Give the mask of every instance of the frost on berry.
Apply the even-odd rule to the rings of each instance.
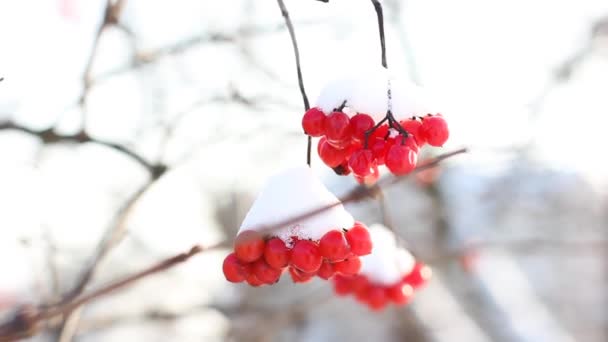
[[[361,257],[361,268],[356,276],[340,273],[340,264],[335,264],[334,268],[338,274],[333,277],[334,291],[341,296],[352,294],[360,302],[366,305],[373,310],[381,310],[391,303],[398,305],[403,305],[409,303],[416,290],[427,282],[431,274],[431,269],[427,266],[414,260],[413,256],[405,249],[399,246],[392,232],[382,225],[374,225],[369,229],[373,246],[372,254]]]

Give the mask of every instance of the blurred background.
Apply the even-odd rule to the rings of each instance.
[[[257,289],[225,282],[220,267],[226,251],[207,252],[176,268],[96,301],[62,319],[51,320],[32,341],[496,341],[607,341],[608,335],[608,163],[605,158],[608,75],[608,2],[601,0],[562,1],[384,0],[388,62],[393,73],[427,87],[442,101],[452,134],[444,149],[426,149],[428,157],[466,145],[471,153],[450,159],[437,171],[420,174],[386,190],[388,215],[413,252],[434,268],[434,278],[409,306],[373,313],[350,298],[335,298],[327,281],[295,286],[285,277],[276,286]],[[265,179],[282,168],[304,164],[306,141],[299,125],[303,111],[290,39],[276,1],[120,0],[24,0],[0,2],[0,165],[0,316],[9,314],[19,302],[50,303],[137,270],[198,243],[209,245],[232,237]],[[376,16],[370,1],[285,0],[295,27],[301,54],[305,85],[312,103],[323,85],[337,73],[380,63]],[[314,156],[313,167],[335,194],[343,194],[356,184],[352,177],[337,177]],[[353,215],[368,225],[383,220],[377,201],[347,205]]]

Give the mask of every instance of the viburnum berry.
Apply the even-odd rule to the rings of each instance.
[[[406,304],[410,299],[413,294],[413,289],[410,285],[403,282],[400,282],[386,289],[387,295],[391,300],[397,304]]]
[[[414,118],[409,119],[400,121],[401,126],[409,133],[414,137],[418,145],[418,146],[422,147],[426,142],[426,139],[424,134],[422,134],[421,129],[422,123]]]
[[[290,261],[291,265],[302,271],[306,273],[313,273],[317,271],[320,267],[323,259],[318,247],[314,242],[306,240],[300,240],[295,243],[293,248],[292,248]]]
[[[327,139],[328,143],[335,147],[340,148],[346,148],[350,143],[352,132],[348,115],[342,112],[333,112],[326,117],[325,124],[325,135]]]
[[[371,150],[366,149],[356,151],[350,156],[349,161],[349,165],[354,174],[359,176],[364,177],[372,173],[372,169],[374,165],[374,160],[373,155]]]
[[[377,286],[371,286],[367,293],[367,302],[370,308],[376,311],[383,309],[388,303],[388,299],[384,288]]]
[[[344,162],[347,154],[347,149],[338,149],[328,143],[326,138],[324,137],[319,140],[318,147],[318,153],[322,161],[328,166],[333,168],[338,166]]]
[[[368,231],[362,223],[356,222],[353,228],[347,231],[345,235],[350,247],[351,251],[354,255],[361,256],[366,255],[371,253],[372,249],[372,244],[370,235]]]
[[[378,166],[374,164],[374,165],[372,169],[372,173],[367,176],[363,177],[356,175],[354,176],[356,180],[359,184],[372,185],[379,179],[379,173]]]
[[[411,286],[415,289],[420,287],[425,284],[432,275],[432,271],[430,267],[422,263],[417,262],[410,273],[404,277],[403,281]]]
[[[323,257],[330,261],[338,261],[346,259],[350,253],[350,249],[346,240],[342,232],[337,230],[333,230],[328,232],[323,236],[319,242],[319,249]]]
[[[352,256],[342,261],[333,264],[335,271],[341,274],[346,275],[356,275],[359,271],[361,267],[361,262],[358,256]]]
[[[258,279],[254,272],[252,272],[246,276],[246,281],[250,286],[257,287],[265,284],[264,283],[264,282]]]
[[[253,263],[252,268],[254,274],[255,274],[256,278],[266,284],[272,284],[276,283],[279,279],[281,275],[281,270],[276,269],[270,266],[264,259],[265,258],[261,258]]]
[[[351,279],[340,275],[336,275],[333,279],[334,279],[334,289],[335,293],[339,296],[344,296],[349,294],[353,292],[353,286],[352,288],[353,283]]]
[[[272,267],[279,270],[287,266],[289,262],[290,255],[290,251],[282,240],[278,238],[272,238],[266,242],[264,253],[264,258],[267,263]]]
[[[237,257],[235,253],[230,253],[224,260],[222,268],[226,279],[230,282],[237,283],[243,282],[245,279],[245,275],[243,271],[243,267],[241,263]]]
[[[251,230],[247,230],[238,234],[236,238],[234,243],[234,247],[235,253],[239,260],[246,262],[252,262],[258,259],[263,255],[264,251],[264,241],[262,236],[259,232]]]
[[[335,173],[339,175],[345,176],[350,174],[351,172],[351,170],[348,164],[348,161],[346,160],[336,167],[332,168]]]
[[[372,142],[371,140],[369,145],[371,148],[372,153],[375,160],[378,165],[384,165],[385,163],[385,158],[389,148],[390,148],[391,144],[389,144],[386,140],[382,139],[376,139]]]
[[[365,114],[359,113],[350,118],[350,123],[352,134],[352,139],[357,142],[361,143],[364,142],[366,130],[367,131],[374,127],[374,121],[369,115]]]
[[[317,270],[317,275],[321,278],[327,280],[332,277],[335,273],[334,267],[333,267],[331,263],[326,260],[322,264],[318,271]]]
[[[304,283],[310,281],[314,275],[315,274],[306,273],[299,270],[293,267],[289,267],[289,273],[294,283]]]
[[[325,123],[326,117],[325,113],[318,108],[310,108],[304,115],[302,121],[302,126],[306,134],[314,137],[318,137],[324,135],[325,131]]]
[[[385,140],[388,135],[389,127],[387,124],[383,124],[378,127],[371,133],[369,137],[370,141],[374,139],[378,139]]]
[[[391,146],[387,153],[385,160],[385,164],[388,169],[395,175],[402,175],[406,174],[410,172],[416,167],[417,159],[417,153],[410,147],[406,145],[402,145],[398,143],[392,146]]]
[[[440,115],[433,115],[424,117],[420,131],[421,135],[425,138],[428,144],[432,146],[441,147],[448,140],[449,136],[449,131],[447,123],[445,119]]]

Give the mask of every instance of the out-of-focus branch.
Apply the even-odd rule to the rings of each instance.
[[[15,130],[34,135],[40,138],[44,144],[50,144],[62,142],[92,143],[104,146],[112,149],[130,158],[145,168],[150,172],[152,179],[157,179],[164,174],[167,168],[165,165],[159,164],[153,164],[147,161],[144,157],[122,145],[91,137],[85,130],[69,135],[65,135],[56,133],[53,128],[38,130],[27,127],[8,121],[6,122],[0,122],[0,130]]]
[[[11,341],[33,336],[39,331],[41,323],[46,320],[60,315],[64,315],[83,305],[108,294],[132,284],[142,279],[166,270],[186,261],[205,250],[211,250],[219,247],[219,245],[209,247],[205,249],[199,245],[195,245],[187,253],[181,253],[124,278],[101,287],[98,289],[74,299],[60,303],[51,307],[36,309],[29,307],[25,307],[19,310],[9,321],[4,324],[0,325],[0,342]]]
[[[299,50],[294,28],[287,9],[285,5],[283,0],[277,0],[282,15],[285,21],[285,24],[288,29],[293,48],[295,59],[297,76],[298,80],[298,84],[302,98],[305,110],[305,111],[309,111],[310,107],[309,101],[305,90],[302,71],[301,66]],[[309,166],[311,165],[311,157],[312,137],[307,135],[307,146],[306,161]]]
[[[85,107],[89,91],[93,83],[92,78],[92,70],[94,62],[97,56],[98,48],[101,36],[105,29],[112,25],[119,26],[119,20],[120,14],[125,4],[125,0],[118,0],[114,1],[110,0],[106,0],[106,3],[102,21],[97,30],[93,39],[91,51],[89,57],[86,62],[85,68],[82,77],[83,90],[78,102],[81,107]],[[83,128],[86,127],[86,115],[83,114]]]

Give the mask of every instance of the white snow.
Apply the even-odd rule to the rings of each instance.
[[[373,224],[369,229],[373,245],[373,249],[371,254],[361,258],[362,266],[360,274],[367,276],[371,282],[389,286],[395,284],[413,269],[415,261],[414,257],[405,249],[397,245],[396,239],[393,233],[386,227],[380,224]]]
[[[327,189],[307,166],[289,168],[271,177],[263,188],[247,214],[238,232],[249,230],[263,230],[268,226],[318,208],[334,204],[339,202],[338,198],[330,192]],[[353,218],[341,204],[318,214],[302,220],[295,224],[277,229],[266,234],[278,237],[289,245],[293,236],[302,239],[309,239],[317,241],[328,231],[351,227],[355,224]]]
[[[441,112],[438,104],[425,89],[411,82],[395,78],[385,67],[368,70],[358,70],[347,76],[341,76],[327,83],[318,96],[315,105],[328,114],[335,108],[339,107],[345,100],[350,112],[346,112],[351,116],[357,113],[364,113],[370,115],[377,122],[383,119],[389,107],[397,120],[415,116],[421,116],[430,113],[437,113]],[[389,102],[389,88],[391,93],[391,97]]]

